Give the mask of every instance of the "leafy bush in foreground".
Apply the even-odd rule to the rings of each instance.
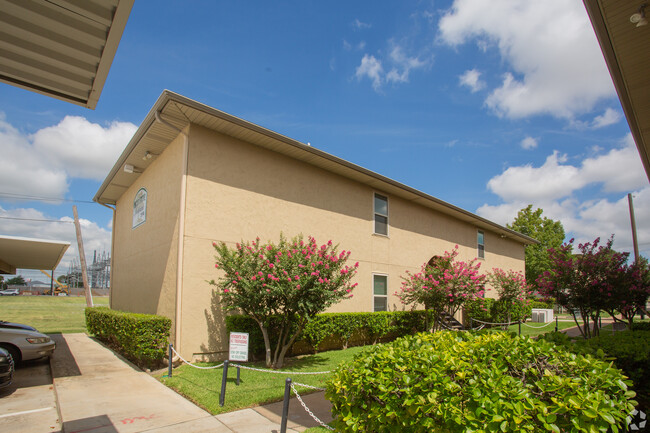
[[[114,310],[104,307],[85,308],[86,324],[88,332],[95,335],[99,339],[111,345],[128,359],[143,367],[158,367],[166,355],[166,351],[171,324],[171,320],[166,317],[148,314],[138,314]]]
[[[389,432],[532,432],[545,431],[562,432],[621,431],[627,415],[634,409],[633,392],[627,390],[629,383],[619,370],[591,356],[571,353],[548,342],[499,333],[477,335],[469,333],[441,332],[404,337],[388,344],[373,347],[338,367],[328,385],[326,395],[332,403],[337,431],[378,433]]]

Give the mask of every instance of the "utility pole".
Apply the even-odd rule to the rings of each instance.
[[[634,211],[632,194],[628,193],[629,210],[630,214],[631,222],[632,234],[635,262],[639,261],[639,251],[637,237],[637,233],[635,219]]]
[[[89,307],[93,307],[93,303],[92,294],[88,282],[85,254],[83,246],[83,242],[82,237],[81,230],[78,217],[76,205],[73,205],[73,211],[79,254],[80,258],[81,268],[83,283],[87,305]]]

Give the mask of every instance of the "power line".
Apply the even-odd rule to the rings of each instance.
[[[77,203],[82,203],[93,204],[96,203],[92,201],[71,199],[59,198],[45,197],[35,196],[20,194],[4,192],[0,192],[0,197],[4,197],[9,198],[21,200],[46,201],[72,202]]]
[[[36,219],[28,218],[10,217],[0,216],[0,219],[18,220],[25,221],[45,222],[66,223],[72,224],[75,222],[71,221],[56,220],[48,219]]]

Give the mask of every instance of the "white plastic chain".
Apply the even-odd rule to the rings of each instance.
[[[219,365],[215,366],[204,367],[195,365],[191,363],[186,360],[175,350],[173,346],[171,346],[172,351],[185,363],[190,366],[197,369],[214,369],[219,368],[223,366],[223,363]]]
[[[268,373],[278,374],[293,375],[312,375],[327,374],[333,372],[331,371],[305,372],[296,372],[277,370],[260,369],[246,366],[232,363],[234,364],[228,364],[233,367],[239,367],[245,369],[261,372]]]
[[[555,323],[553,322],[549,322],[541,326],[533,326],[529,325],[524,322],[522,322],[522,326],[523,325],[529,328],[535,329],[539,329],[544,328],[550,325],[554,325]]]
[[[475,319],[470,319],[473,321],[475,321],[482,324],[489,325],[508,326],[518,323],[519,322],[500,323],[498,323],[486,322]]]
[[[320,419],[313,414],[313,413],[307,406],[304,402],[301,397],[296,390],[294,385],[300,386],[317,390],[323,390],[325,389],[313,387],[309,385],[298,383],[291,383],[291,388],[294,393],[304,409],[315,421],[323,427],[329,430],[334,431],[334,429],[320,420]]]

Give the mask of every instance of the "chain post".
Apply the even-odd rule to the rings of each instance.
[[[556,324],[555,325],[555,332],[558,332],[559,327],[558,326],[558,317],[556,314],[555,320]]]
[[[223,372],[222,377],[221,390],[219,402],[220,406],[223,407],[225,403],[225,398],[226,386],[228,371],[228,365],[229,361],[225,360],[223,364]]]
[[[518,331],[520,337],[521,335],[521,320],[519,320],[518,325]]]
[[[236,385],[239,386],[240,384],[240,367],[241,366],[237,365],[236,370],[237,374],[236,379]]]
[[[173,344],[170,343],[168,349],[168,377],[172,378],[172,370],[173,364],[172,366],[173,360]]]
[[[287,423],[289,407],[290,394],[291,390],[291,378],[287,378],[285,382],[285,388],[283,404],[281,426],[280,433],[286,433],[287,427]]]

